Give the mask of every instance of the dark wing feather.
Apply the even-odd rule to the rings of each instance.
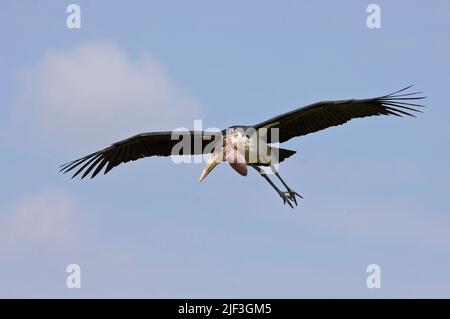
[[[174,132],[179,138],[172,139],[172,132],[157,132],[140,134],[113,144],[109,147],[68,163],[62,165],[60,171],[64,173],[77,169],[71,178],[73,178],[83,172],[81,179],[92,173],[91,178],[95,177],[105,167],[104,174],[108,173],[111,169],[123,163],[136,160],[144,157],[155,156],[168,156],[172,155],[172,150],[175,145],[180,142],[183,137],[190,136],[191,149],[183,148],[180,153],[175,155],[189,155],[202,154],[206,145],[215,139],[216,135],[212,133],[202,132],[187,131],[183,132]],[[197,143],[202,147],[196,149],[193,145]]]
[[[385,115],[408,116],[414,116],[412,112],[422,112],[418,109],[425,106],[413,102],[420,100],[426,97],[418,96],[423,92],[401,93],[412,87],[410,86],[391,94],[375,98],[358,100],[356,99],[336,101],[325,101],[312,104],[275,117],[254,126],[257,129],[266,127],[271,128],[279,128],[279,142],[284,142],[294,137],[306,135],[326,128],[343,124],[354,118],[361,118],[371,116]],[[275,142],[270,140],[270,133],[269,136],[269,142]]]

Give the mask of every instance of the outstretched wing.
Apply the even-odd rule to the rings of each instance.
[[[144,157],[155,156],[186,155],[190,155],[201,154],[207,145],[213,141],[217,135],[211,133],[190,131],[178,132],[156,132],[139,134],[113,144],[109,147],[68,163],[62,165],[60,171],[64,173],[77,169],[72,178],[83,172],[82,178],[86,177],[93,170],[91,178],[95,177],[106,165],[104,174],[108,173],[111,169],[123,163],[136,160]],[[189,137],[190,147],[181,148],[177,154],[172,154],[174,146],[182,140],[180,139]]]
[[[413,103],[416,100],[424,99],[425,97],[419,95],[423,92],[403,93],[412,86],[410,86],[388,95],[369,99],[357,99],[334,101],[325,101],[312,104],[275,117],[254,126],[257,129],[266,127],[269,128],[279,128],[279,142],[284,142],[294,137],[306,135],[326,128],[343,124],[354,118],[361,118],[371,116],[385,115],[408,116],[414,116],[412,112],[422,112],[418,109],[425,106]]]

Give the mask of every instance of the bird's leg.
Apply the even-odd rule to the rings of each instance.
[[[277,192],[283,200],[283,203],[286,204],[286,203],[293,208],[293,206],[290,200],[292,199],[287,195],[290,193],[283,192],[278,188],[261,168],[255,165],[249,165],[252,167],[256,170],[257,170],[260,175],[265,178],[268,182]]]
[[[303,198],[301,195],[291,189],[285,182],[278,173],[275,168],[276,167],[271,166],[271,168],[274,173],[286,188],[288,195],[289,193],[289,197],[297,206],[297,201],[295,196],[298,196],[299,198]]]

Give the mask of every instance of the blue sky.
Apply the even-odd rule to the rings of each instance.
[[[450,73],[450,4],[446,1],[373,1],[381,6],[381,30],[366,27],[368,1],[347,1],[343,4],[329,1],[132,1],[73,1],[81,6],[82,29],[75,30],[66,28],[66,1],[2,1],[0,13],[1,56],[0,63],[0,140],[2,147],[0,197],[0,297],[182,297],[265,297],[269,298],[332,297],[450,297],[450,202],[447,194],[450,162],[447,96]],[[363,119],[287,142],[286,147],[299,151],[281,166],[280,173],[305,198],[295,210],[289,209],[255,171],[243,178],[222,164],[201,184],[197,183],[203,164],[174,165],[168,158],[150,158],[115,168],[110,174],[86,181],[74,180],[57,172],[59,165],[139,132],[193,126],[193,119],[202,119],[206,128],[255,123],[282,112],[320,100],[373,97],[394,91],[412,83],[427,95],[427,110],[416,119],[380,118]],[[66,288],[66,265],[78,263],[82,270],[82,288]],[[366,266],[380,264],[382,285],[380,289],[366,288]]]

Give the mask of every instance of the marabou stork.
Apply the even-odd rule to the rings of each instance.
[[[201,131],[193,131],[177,132],[176,136],[190,136],[191,147],[182,148],[181,152],[174,154],[173,149],[179,142],[179,138],[174,138],[174,132],[155,132],[139,134],[113,144],[109,147],[68,163],[62,165],[60,171],[66,173],[77,168],[72,178],[83,172],[81,178],[86,177],[92,171],[91,178],[95,177],[104,167],[104,175],[118,165],[145,157],[156,156],[185,155],[211,154],[210,159],[207,163],[200,177],[200,182],[212,171],[217,164],[226,161],[241,175],[246,176],[248,165],[258,171],[277,192],[284,202],[293,207],[293,203],[297,204],[297,197],[303,198],[288,186],[278,173],[274,165],[293,155],[295,151],[274,147],[269,144],[276,142],[282,143],[294,137],[303,136],[329,127],[341,125],[354,118],[383,115],[408,116],[414,116],[412,112],[421,112],[419,108],[425,106],[413,102],[426,98],[419,92],[405,93],[411,86],[390,94],[374,98],[331,101],[324,101],[301,107],[252,126],[232,126],[224,130],[220,134]],[[270,167],[287,191],[280,190],[261,167]],[[278,137],[274,139],[267,131],[277,129]],[[260,153],[261,145],[265,151]]]

